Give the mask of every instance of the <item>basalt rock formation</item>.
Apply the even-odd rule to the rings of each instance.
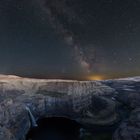
[[[105,127],[116,126],[116,130],[112,138],[114,140],[139,140],[140,136],[140,77],[113,80],[99,81],[87,81],[65,80],[53,80],[37,79],[23,78],[15,76],[9,76],[1,75],[0,78],[0,140],[24,140],[27,133],[32,125],[36,125],[35,121],[41,118],[50,117],[65,117],[76,121],[86,128],[92,130],[95,126],[107,128]]]

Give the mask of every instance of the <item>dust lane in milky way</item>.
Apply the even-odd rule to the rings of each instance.
[[[140,75],[140,33],[140,20],[139,16],[140,10],[140,1],[136,0],[93,0],[60,0],[38,0],[32,1],[24,0],[20,1],[16,0],[8,1],[10,0],[1,0],[0,5],[0,73],[7,74],[14,74],[24,76],[43,78],[58,78],[81,79],[102,79],[131,76]]]

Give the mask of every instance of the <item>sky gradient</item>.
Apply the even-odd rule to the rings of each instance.
[[[13,74],[23,76],[41,78],[53,78],[76,79],[103,79],[124,77],[140,75],[140,15],[139,17],[140,9],[140,0],[64,0],[1,0],[0,3],[0,74]]]

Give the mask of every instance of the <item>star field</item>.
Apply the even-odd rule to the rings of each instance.
[[[0,74],[14,74],[24,76],[42,78],[57,78],[80,79],[103,79],[123,77],[134,76],[140,75],[140,15],[139,17],[140,9],[140,0],[64,0],[30,0],[32,1],[24,0],[21,1],[17,0],[1,0],[0,5]]]

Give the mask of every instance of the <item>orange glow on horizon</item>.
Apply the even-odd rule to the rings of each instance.
[[[106,78],[104,76],[100,75],[91,75],[86,78],[89,80],[104,80]]]

